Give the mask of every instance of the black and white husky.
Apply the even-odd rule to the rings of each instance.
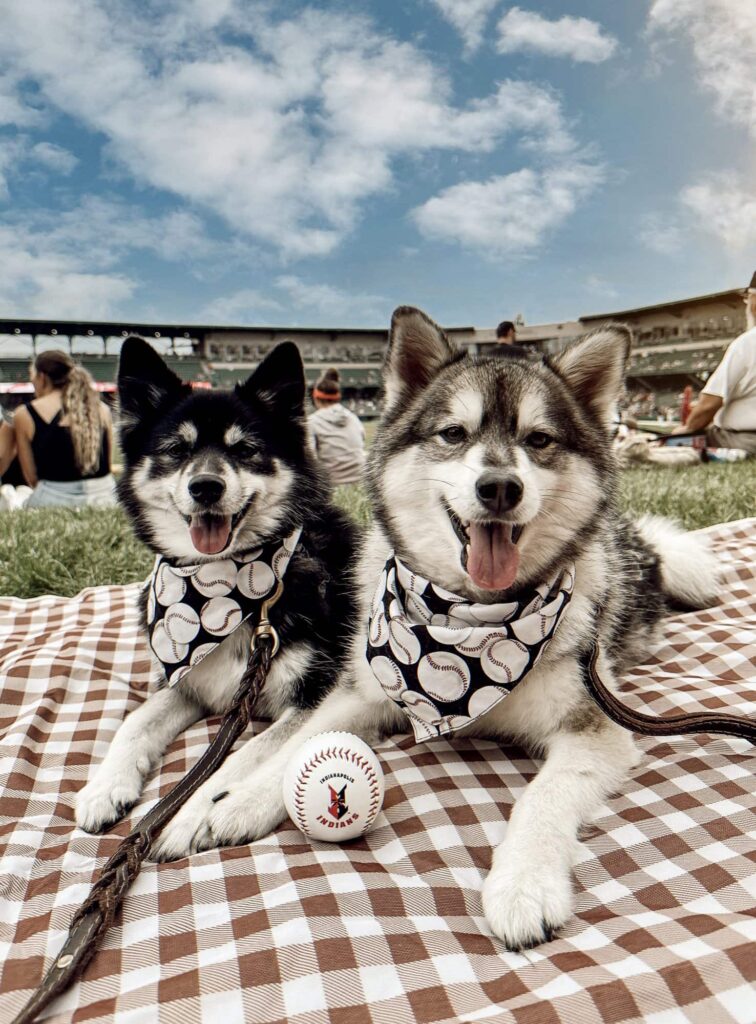
[[[385,412],[370,453],[369,484],[375,519],[361,562],[362,606],[350,673],[317,710],[308,725],[367,732],[406,729],[406,715],[396,702],[396,689],[414,656],[399,614],[391,621],[392,585],[388,580],[383,606],[375,585],[392,556],[404,574],[404,602],[414,601],[421,619],[444,597],[453,618],[430,616],[443,640],[446,626],[463,626],[483,617],[488,604],[507,614],[534,593],[540,603],[554,580],[568,580],[569,600],[549,644],[505,699],[476,698],[478,707],[490,708],[461,729],[461,735],[516,739],[544,758],[544,765],[512,809],[505,840],[496,851],[482,891],[483,910],[492,932],[514,951],[545,941],[571,915],[571,875],[580,829],[620,785],[637,760],[632,735],[609,721],[588,698],[581,680],[586,652],[596,640],[602,652],[598,668],[607,682],[645,651],[669,599],[691,605],[710,603],[716,592],[716,562],[703,543],[662,519],[626,523],[617,512],[615,466],[610,444],[611,416],[621,392],[630,343],[629,331],[621,326],[594,331],[551,359],[477,357],[458,351],[437,325],[419,310],[402,306],[394,314],[384,374]],[[426,690],[446,698],[459,692],[456,672],[488,672],[499,682],[516,676],[519,667],[495,658],[496,629],[485,655],[468,639],[464,658],[427,655]],[[385,630],[381,606],[396,630],[379,670],[370,668],[365,652],[382,640],[367,632]],[[427,721],[429,704],[414,688],[404,693],[406,709],[418,708]],[[499,643],[517,655],[534,637]],[[439,733],[466,721],[448,716]],[[432,593],[417,597],[426,580]],[[516,621],[505,635],[519,636]]]
[[[175,820],[161,838],[154,855],[168,859],[267,832],[279,822],[280,785],[267,801],[257,785],[253,802],[243,783],[294,731],[332,685],[343,665],[354,618],[353,560],[356,534],[348,519],[330,504],[328,489],[315,467],[307,439],[303,405],[305,385],[301,357],[292,342],[276,347],[244,384],[229,392],[192,392],[141,338],[126,339],[119,364],[120,437],[126,468],[119,486],[120,498],[140,539],[175,566],[230,566],[269,541],[280,541],[301,525],[302,533],[283,577],[284,589],[270,616],[282,642],[258,703],[258,711],[275,722],[229,757],[209,786],[196,792],[191,811]],[[124,720],[103,760],[76,799],[76,820],[86,831],[101,831],[138,801],[145,779],[175,737],[202,716],[225,711],[247,665],[251,627],[243,623],[180,681],[157,692]]]

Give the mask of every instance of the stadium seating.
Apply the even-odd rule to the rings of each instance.
[[[30,359],[26,358],[22,359],[7,358],[0,360],[0,383],[24,383],[29,381],[30,369]]]
[[[629,369],[629,375],[647,377],[689,374],[710,373],[720,362],[724,349],[718,348],[684,349],[639,355],[632,359]]]

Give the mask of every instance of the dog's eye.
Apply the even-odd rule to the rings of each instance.
[[[231,450],[241,455],[249,455],[258,450],[258,446],[255,440],[250,437],[242,437],[231,445],[230,446]]]
[[[160,453],[171,458],[182,458],[189,454],[191,447],[186,441],[177,438],[160,446]]]
[[[526,443],[531,447],[538,449],[543,449],[552,444],[554,439],[546,433],[541,431],[534,431],[527,436]]]
[[[467,435],[465,428],[460,425],[452,425],[439,431],[439,436],[446,442],[450,444],[457,444],[462,442],[466,439]]]

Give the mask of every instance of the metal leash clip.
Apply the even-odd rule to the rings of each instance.
[[[271,658],[275,657],[280,647],[280,639],[277,631],[270,622],[268,616],[269,609],[273,607],[283,593],[283,582],[279,580],[275,592],[262,603],[259,621],[253,632],[250,642],[250,653],[255,650],[259,638],[266,636],[272,638],[272,645]]]

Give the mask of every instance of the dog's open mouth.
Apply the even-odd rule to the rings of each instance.
[[[461,565],[478,588],[489,590],[507,590],[514,582],[519,566],[519,553],[516,546],[524,528],[520,525],[499,521],[480,522],[472,521],[465,524],[449,507],[445,506],[452,526],[461,546]]]
[[[188,515],[178,510],[189,528],[191,541],[197,551],[206,555],[218,554],[225,550],[229,545],[235,530],[250,509],[255,499],[253,494],[245,505],[234,514],[222,514],[217,512],[203,511],[198,511]]]
[[[189,529],[192,542],[197,551],[207,555],[220,553],[228,544],[233,526],[233,517],[229,515],[221,515],[203,512],[193,514],[189,519]]]

